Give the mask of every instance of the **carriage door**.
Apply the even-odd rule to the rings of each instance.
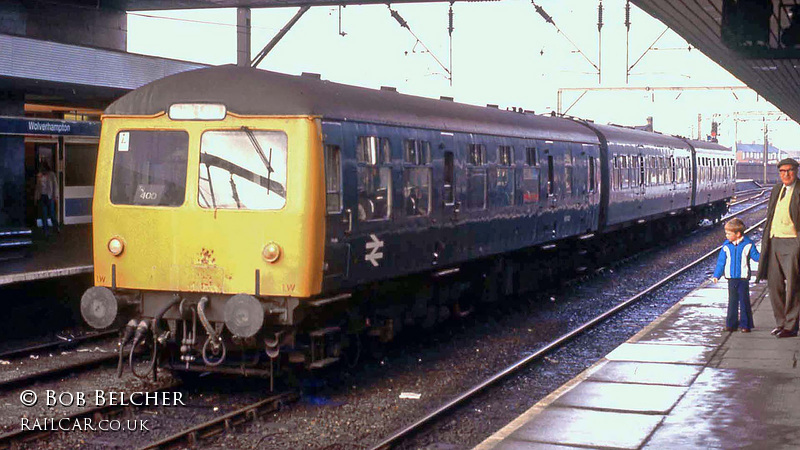
[[[71,224],[88,223],[92,221],[92,206],[94,186],[94,178],[96,170],[97,161],[98,143],[97,139],[85,139],[71,138],[69,142],[64,142],[64,188],[62,197],[63,207],[63,218],[64,224]]]
[[[440,147],[442,158],[442,170],[441,199],[443,206],[443,219],[448,219],[457,220],[461,205],[458,199],[458,193],[456,175],[457,170],[456,153],[454,138],[453,133],[441,132],[441,140]]]
[[[345,186],[343,174],[344,148],[342,135],[341,124],[333,122],[323,122],[323,151],[325,178],[326,200],[326,228],[324,264],[324,289],[335,287],[340,282],[348,278],[349,273],[350,235],[353,225],[353,206],[348,203],[348,198],[345,194]]]
[[[667,163],[667,183],[670,187],[669,192],[670,205],[670,209],[675,209],[675,202],[677,190],[677,182],[675,162],[675,158],[674,153],[666,157]]]

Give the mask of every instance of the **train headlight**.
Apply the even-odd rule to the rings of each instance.
[[[115,237],[110,239],[108,243],[107,247],[110,253],[115,256],[119,256],[124,250],[124,242],[119,238]]]
[[[278,244],[274,242],[270,242],[263,248],[262,255],[265,260],[270,263],[275,263],[280,257],[282,252],[281,248]]]

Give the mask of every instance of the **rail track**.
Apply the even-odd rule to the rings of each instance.
[[[53,350],[63,351],[67,349],[74,349],[80,344],[74,341],[72,345],[65,347],[55,344],[48,344],[40,345],[5,353],[14,355],[15,357],[4,359],[5,365],[15,367],[16,371],[7,371],[0,375],[0,392],[53,379],[59,377],[86,371],[117,361],[118,357],[115,346],[110,342],[106,343],[106,348],[104,352],[96,354],[87,353],[79,358],[62,357],[66,362],[54,365],[49,358],[53,354],[45,356],[44,354]],[[108,338],[117,332],[112,332],[95,334],[79,341],[81,343],[89,343]],[[50,362],[52,367],[40,369],[36,365],[46,365]],[[25,363],[21,366],[14,363]],[[83,348],[90,351],[95,349]],[[77,348],[76,353],[82,350]]]
[[[0,359],[4,359],[23,357],[28,355],[47,351],[62,350],[73,348],[83,344],[100,340],[117,335],[120,331],[115,329],[101,332],[93,332],[78,336],[68,336],[58,340],[14,349],[0,352]]]
[[[153,449],[170,448],[182,444],[193,446],[201,439],[205,439],[230,430],[234,427],[255,419],[261,415],[279,410],[285,405],[298,399],[299,395],[296,391],[277,394],[247,405],[225,414],[169,436],[151,444],[139,448],[143,449]]]
[[[476,397],[490,387],[507,380],[520,370],[545,357],[569,342],[655,292],[671,281],[709,259],[717,255],[721,247],[719,246],[710,251],[643,290],[568,332],[560,336],[535,352],[511,364],[443,404],[428,414],[412,423],[398,430],[372,448],[374,450],[381,450],[393,448],[400,446],[422,430],[442,420],[466,402]],[[738,212],[726,216],[723,220],[744,214],[765,204],[768,200],[763,200]],[[749,227],[744,233],[751,233],[764,223],[766,218]]]
[[[757,198],[762,196],[771,190],[763,187],[763,189],[758,189],[747,191],[743,191],[737,194],[735,198],[738,199],[734,202],[730,202],[729,206],[733,206],[751,201]],[[743,195],[748,195],[751,193],[755,193],[755,195],[739,200],[739,197]]]
[[[80,412],[59,417],[59,420],[65,420],[69,423],[90,418],[94,420],[109,419],[119,417],[131,406],[106,405],[100,406],[88,407],[80,410]],[[16,431],[0,434],[0,450],[17,448],[23,444],[28,444],[46,438],[56,432],[55,430],[43,431],[32,429],[20,429]],[[154,391],[152,392],[166,392],[178,388],[180,384],[173,384]]]
[[[266,398],[253,402],[229,412],[216,414],[214,418],[202,422],[151,443],[144,444],[137,448],[150,449],[171,448],[189,445],[194,447],[199,441],[230,430],[249,421],[254,420],[263,415],[279,410],[285,405],[295,401],[301,396],[296,392],[285,392],[270,395]],[[133,410],[148,408],[147,406],[115,405],[106,405],[85,408],[74,414],[59,417],[58,421],[65,420],[67,424],[80,423],[85,419],[91,419],[95,424],[102,420],[109,420],[135,416]],[[0,435],[0,449],[12,449],[23,445],[27,445],[46,438],[57,431],[41,431],[25,429],[23,429]],[[153,391],[154,393],[171,392],[181,387],[178,382]],[[82,442],[92,441],[90,436],[80,436]],[[71,447],[71,441],[63,442],[63,448]],[[191,422],[190,418],[183,417],[180,422]],[[74,438],[65,432],[65,439]],[[135,444],[129,447],[123,445],[124,448],[136,448]],[[123,434],[120,439],[127,439]]]

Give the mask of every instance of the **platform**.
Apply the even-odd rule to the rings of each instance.
[[[0,286],[16,283],[30,281],[88,273],[93,272],[92,259],[92,234],[91,224],[63,225],[61,232],[46,238],[38,230],[34,231],[33,243],[27,251],[26,257],[9,260],[0,261]]]
[[[800,444],[800,371],[797,366],[800,338],[776,338],[770,334],[774,320],[765,282],[750,285],[756,327],[751,333],[723,332],[727,302],[727,280],[715,284],[705,283],[671,308],[650,325],[571,381],[561,387],[475,448],[480,450],[600,448],[647,449],[680,448],[739,448],[796,449]]]

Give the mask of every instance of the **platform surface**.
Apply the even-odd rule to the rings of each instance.
[[[769,333],[775,326],[765,282],[750,285],[756,327],[751,333],[723,332],[727,302],[727,280],[715,284],[705,283],[632,338],[476,447],[481,450],[599,448],[642,449],[727,449],[740,448],[763,449],[800,449],[800,369],[797,362],[800,351],[800,338],[776,338]]]
[[[37,230],[33,233],[33,245],[29,248],[26,257],[0,261],[0,286],[17,283],[93,272],[92,259],[92,235],[91,224],[65,225],[59,234],[52,233],[48,239]]]

